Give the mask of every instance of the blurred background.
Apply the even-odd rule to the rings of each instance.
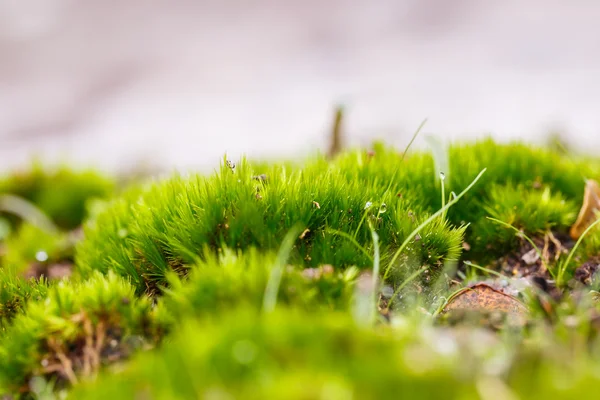
[[[541,143],[555,132],[576,149],[592,153],[600,148],[600,3],[593,0],[509,0],[490,2],[471,0],[199,0],[0,0],[0,169],[27,165],[35,155],[46,161],[66,160],[76,165],[97,166],[110,171],[149,165],[159,168],[205,169],[215,167],[222,154],[277,158],[302,156],[326,147],[335,105],[345,105],[344,131],[350,145],[366,145],[377,138],[403,147],[422,120],[428,118],[425,131],[446,141],[492,135],[500,140],[521,139]]]

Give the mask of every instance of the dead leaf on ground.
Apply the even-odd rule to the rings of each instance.
[[[521,326],[525,324],[528,311],[526,306],[513,296],[496,289],[485,283],[479,283],[463,289],[450,298],[440,314],[456,314],[469,313],[480,314],[499,314],[509,317],[511,324],[515,324]],[[485,326],[488,322],[482,322]]]
[[[455,309],[470,309],[497,310],[505,312],[523,313],[527,313],[527,308],[516,298],[492,287],[488,284],[484,283],[479,283],[462,290],[455,294],[447,303],[443,310],[445,312]]]
[[[597,218],[597,212],[600,212],[600,185],[594,180],[586,180],[583,204],[576,221],[570,229],[570,236],[575,240],[579,238],[583,233]]]

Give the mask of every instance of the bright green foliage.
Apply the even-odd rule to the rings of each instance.
[[[86,239],[77,250],[77,263],[83,275],[93,270],[105,271],[112,269],[131,278],[140,291],[155,293],[158,285],[164,285],[164,275],[173,270],[181,274],[189,265],[202,257],[201,250],[207,245],[214,251],[224,247],[243,249],[251,246],[274,251],[290,228],[299,222],[309,230],[296,241],[289,263],[311,267],[328,264],[338,267],[356,266],[371,267],[371,260],[349,240],[332,231],[341,231],[351,236],[371,255],[369,223],[374,226],[380,238],[382,262],[387,261],[409,233],[428,216],[415,197],[408,194],[399,198],[397,185],[390,185],[386,170],[384,178],[373,176],[369,182],[362,167],[370,168],[358,153],[353,165],[331,163],[317,158],[302,168],[290,168],[276,165],[258,171],[244,161],[233,170],[224,164],[218,173],[208,178],[197,176],[186,178],[176,177],[152,187],[138,199],[118,201],[86,228]],[[463,229],[451,227],[441,220],[425,229],[410,250],[412,266],[428,265],[433,271],[439,270],[445,258],[454,259],[458,257]],[[266,180],[258,178],[263,173]]]
[[[9,236],[3,244],[5,249],[4,253],[0,258],[0,325],[3,329],[10,320],[18,313],[22,311],[29,300],[40,300],[45,298],[48,288],[48,282],[44,276],[36,280],[37,273],[31,274],[31,278],[27,278],[27,273],[37,269],[42,270],[43,266],[63,262],[72,262],[73,254],[73,243],[66,234],[58,233],[50,233],[28,224],[21,224],[15,234]]]
[[[8,329],[2,335],[0,347],[0,387],[13,393],[26,390],[30,377],[39,376],[57,380],[58,386],[76,382],[80,376],[90,376],[97,372],[101,358],[110,359],[105,353],[115,353],[115,360],[127,357],[131,352],[145,343],[153,344],[162,332],[149,303],[145,298],[139,299],[134,296],[134,288],[123,279],[113,274],[104,275],[96,274],[89,280],[81,283],[69,284],[64,281],[49,289],[48,297],[44,301],[29,302],[24,313],[17,315]]]
[[[132,399],[243,398],[568,398],[589,396],[600,383],[600,310],[597,293],[570,278],[583,262],[600,260],[600,231],[593,228],[572,257],[550,254],[558,239],[567,249],[574,244],[566,235],[581,205],[585,178],[600,179],[599,160],[571,159],[552,151],[519,144],[502,145],[488,140],[449,147],[449,169],[438,171],[445,155],[413,152],[404,157],[395,150],[377,144],[372,152],[360,150],[343,153],[331,161],[317,157],[302,164],[243,162],[234,167],[227,161],[211,176],[179,176],[145,187],[137,186],[118,199],[95,204],[85,228],[86,239],[77,246],[75,277],[49,288],[45,282],[23,281],[16,273],[41,247],[50,254],[62,254],[60,236],[47,236],[26,225],[7,241],[4,275],[0,274],[3,326],[7,327],[0,340],[0,387],[11,393],[23,388],[38,393],[59,389],[95,374],[86,344],[102,338],[100,365],[125,358],[144,341],[149,347],[158,343],[166,326],[175,332],[160,349],[140,355],[91,384],[76,386],[70,398]],[[523,279],[499,278],[495,285],[510,283],[505,292],[518,291],[520,300],[529,307],[525,326],[503,325],[498,333],[461,325],[449,327],[432,317],[464,283],[462,272],[475,281],[480,271],[498,275],[496,259],[506,264],[520,258],[518,232],[548,246],[547,272],[534,261],[527,273],[544,275],[534,283],[548,285],[545,292]],[[484,168],[486,172],[461,199],[452,202],[453,194],[461,193]],[[463,269],[461,257],[481,266]],[[450,202],[456,203],[444,213],[437,211]],[[412,231],[426,221],[417,237]],[[367,274],[377,270],[380,278]]]
[[[547,204],[542,205],[546,210],[540,216],[545,214],[556,215],[552,207],[569,208],[568,213],[559,221],[553,220],[549,223],[564,229],[563,223],[568,223],[576,211],[574,207],[579,207],[583,199],[584,179],[589,178],[598,179],[600,175],[600,164],[597,160],[581,159],[573,160],[555,152],[519,143],[505,144],[494,143],[490,138],[473,144],[457,144],[449,147],[449,157],[451,170],[447,180],[449,190],[455,191],[469,183],[471,176],[485,167],[487,171],[482,183],[476,186],[464,200],[449,211],[448,218],[455,223],[471,222],[473,228],[484,221],[491,207],[503,213],[511,206],[519,205],[510,193],[512,187],[527,193],[534,190],[543,194],[545,189],[549,189],[552,196]],[[527,231],[534,232],[540,227],[540,220],[536,221],[523,221],[523,223],[536,222],[534,227],[520,226]],[[482,243],[489,243],[497,239],[493,236],[489,237],[482,236]],[[507,192],[503,194],[501,188],[508,184]],[[564,206],[560,205],[562,198],[569,203]],[[536,195],[525,200],[532,202]],[[525,218],[525,212],[518,211],[521,216]],[[488,250],[474,248],[475,252]],[[503,201],[509,202],[504,206]]]
[[[2,270],[0,273],[0,331],[3,331],[14,316],[22,312],[25,308],[28,301],[39,301],[45,298],[48,290],[48,282],[43,278],[39,280],[31,279],[26,280],[8,271]]]
[[[572,201],[567,201],[560,193],[551,194],[549,186],[542,190],[528,189],[521,185],[517,187],[509,184],[505,186],[495,185],[491,187],[486,201],[482,203],[481,208],[488,217],[497,219],[513,226],[529,236],[542,236],[549,231],[567,232],[569,228],[575,221],[579,206]],[[514,231],[490,220],[483,219],[474,224],[470,243],[478,249],[484,249],[492,254],[497,254],[502,251],[510,250],[518,242]],[[495,238],[492,242],[489,238]]]
[[[238,308],[252,309],[258,312],[262,304],[266,285],[275,262],[275,253],[260,253],[255,247],[237,253],[226,248],[218,257],[208,251],[207,260],[194,267],[184,284],[177,277],[171,279],[172,285],[164,299],[164,306],[175,319],[182,319],[188,316],[220,315]],[[284,271],[278,295],[278,304],[291,305],[308,310],[325,309],[323,310],[348,309],[351,303],[357,269],[348,269],[343,272],[336,271],[330,266],[303,270],[290,265]]]
[[[374,329],[359,329],[346,315],[338,313],[308,314],[282,309],[273,314],[259,316],[242,308],[236,312],[215,320],[188,321],[172,341],[159,351],[140,355],[124,372],[102,378],[92,385],[84,385],[73,391],[69,398],[104,399],[132,399],[146,396],[156,400],[167,399],[228,398],[273,399],[342,399],[350,398],[373,399],[401,398],[430,399],[438,398],[451,399],[484,398],[502,393],[517,398],[545,399],[552,398],[589,398],[599,383],[598,341],[592,340],[588,346],[569,348],[565,344],[586,339],[581,330],[589,329],[588,321],[578,320],[578,326],[561,321],[553,329],[541,323],[533,327],[526,340],[517,332],[505,332],[504,336],[477,329],[452,330],[447,328],[432,328],[427,321],[413,317],[399,317],[396,326],[380,326]]]
[[[289,309],[258,317],[241,309],[238,313],[222,319],[220,323],[188,323],[180,334],[160,352],[140,358],[123,373],[99,382],[95,385],[72,393],[71,398],[107,399],[132,399],[147,394],[154,399],[192,399],[216,396],[220,398],[281,399],[335,399],[350,398],[373,399],[406,397],[411,398],[455,398],[459,395],[475,394],[472,384],[462,376],[466,372],[460,367],[452,371],[460,356],[456,351],[444,355],[439,353],[432,347],[418,343],[412,331],[404,333],[384,328],[376,331],[358,329],[346,315],[336,313],[304,315]]]
[[[114,192],[114,182],[94,171],[75,171],[65,167],[50,171],[37,162],[26,172],[12,174],[0,179],[0,194],[7,193],[21,197],[33,203],[53,220],[55,224],[64,229],[73,229],[81,224],[86,214],[86,203],[93,198],[106,198]]]
[[[193,176],[189,178],[176,177],[155,185],[137,198],[133,196],[115,203],[86,228],[87,239],[79,249],[77,259],[82,272],[112,269],[132,279],[140,291],[155,293],[169,271],[180,272],[203,256],[199,250],[207,244],[215,251],[222,247],[243,249],[252,246],[264,249],[276,249],[286,232],[298,222],[310,229],[303,239],[299,239],[290,257],[291,263],[313,267],[322,264],[367,267],[372,263],[350,240],[331,231],[341,231],[353,237],[368,253],[372,253],[368,224],[373,224],[380,238],[382,263],[386,262],[412,229],[440,207],[440,179],[430,155],[417,153],[400,163],[400,156],[394,151],[378,145],[373,156],[364,151],[349,152],[332,162],[318,158],[301,167],[290,164],[254,167],[245,161],[232,170],[225,162],[219,172],[208,178]],[[444,261],[458,258],[464,230],[455,224],[471,223],[466,239],[474,238],[473,253],[491,256],[509,248],[514,239],[485,218],[491,214],[509,223],[515,222],[526,231],[536,234],[546,229],[564,230],[573,220],[582,196],[583,176],[598,176],[598,164],[575,162],[548,151],[535,149],[522,145],[498,145],[488,140],[472,145],[453,146],[450,150],[451,171],[447,172],[446,193],[461,191],[482,168],[489,168],[483,179],[447,215],[450,222],[440,219],[427,227],[395,267],[393,275],[401,279],[425,263],[435,276]],[[495,253],[486,246],[499,234],[505,239]]]

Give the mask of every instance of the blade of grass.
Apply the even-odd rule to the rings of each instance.
[[[371,312],[370,320],[370,324],[374,324],[376,319],[378,298],[380,290],[379,289],[380,255],[379,242],[379,238],[377,234],[370,223],[369,226],[371,232],[374,249],[373,262],[372,282],[373,292],[371,299],[372,303],[370,308]]]
[[[384,280],[386,279],[392,267],[402,252],[420,231],[435,219],[460,200],[460,198],[466,194],[477,182],[485,172],[487,168],[484,168],[467,187],[452,200],[448,202],[445,206],[432,215],[409,234],[405,240],[396,252],[386,268],[384,276]]]
[[[52,233],[57,233],[58,229],[51,219],[32,203],[18,196],[8,194],[0,195],[0,211],[8,212],[17,216],[35,226],[45,231]]]
[[[358,243],[354,237],[345,232],[330,228],[326,228],[326,232],[343,237],[347,239],[358,249],[372,262],[374,261],[372,257],[367,251],[367,250]]]
[[[411,139],[403,152],[402,157],[399,164],[401,164],[405,158],[406,155],[412,144],[422,130],[427,121],[426,117],[421,123],[413,135]],[[386,198],[392,186],[395,177],[401,167],[397,166],[391,178],[385,191],[382,196],[382,201],[387,201]],[[355,238],[357,237],[361,227],[368,214],[369,210],[370,209],[366,209],[357,228],[355,232],[354,237]]]
[[[485,272],[489,274],[495,275],[502,278],[503,278],[507,277],[498,272],[479,265],[473,263],[469,261],[464,261],[463,263],[468,266],[478,269]]]
[[[527,240],[532,246],[535,250],[542,263],[542,266],[552,274],[552,272],[549,268],[544,259],[541,251],[538,246],[534,243],[532,239],[514,226],[510,224],[495,218],[490,217],[486,217],[487,219],[499,224],[507,228],[514,230],[518,236],[520,236]]]
[[[398,294],[404,287],[415,279],[424,272],[427,268],[428,267],[421,267],[421,268],[414,272],[402,282],[395,291],[388,302],[387,308],[385,309],[389,311],[390,308],[393,301]]]
[[[283,272],[284,266],[288,258],[297,237],[302,230],[302,226],[298,224],[289,230],[284,238],[277,255],[276,262],[271,271],[271,273],[265,289],[263,300],[263,312],[272,312],[275,308],[277,302],[277,298]]]
[[[564,273],[570,262],[574,254],[578,248],[583,239],[588,233],[593,228],[599,223],[600,223],[600,219],[595,220],[583,233],[579,238],[574,246],[570,252],[565,262],[560,264],[558,274],[556,279],[557,281],[557,285],[561,285]]]
[[[401,165],[404,160],[406,155],[412,144],[420,133],[425,125],[427,121],[426,117],[421,123],[413,135],[411,139],[405,149],[403,153],[399,165],[400,163]],[[394,181],[394,179],[399,170],[400,166],[397,166],[394,172],[386,190],[383,195],[382,200],[385,201],[385,197],[389,192]]]

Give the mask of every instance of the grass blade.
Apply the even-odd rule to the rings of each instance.
[[[450,201],[443,207],[431,216],[410,233],[402,244],[396,252],[386,268],[384,276],[384,280],[386,279],[392,267],[400,255],[414,237],[418,233],[431,222],[443,213],[460,200],[460,198],[466,194],[477,182],[485,172],[487,168],[484,168],[468,186],[460,193],[456,197]]]

